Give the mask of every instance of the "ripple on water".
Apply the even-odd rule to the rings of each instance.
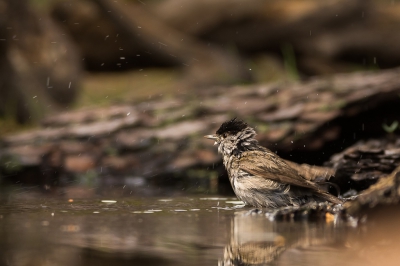
[[[106,203],[110,204],[117,203],[117,201],[115,200],[101,200],[102,203]]]
[[[215,200],[213,201],[219,200],[223,201],[224,200],[228,200],[228,198],[213,197],[209,197],[207,198],[200,198],[200,200]]]

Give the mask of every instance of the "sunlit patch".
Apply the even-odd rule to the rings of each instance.
[[[190,211],[200,211],[200,209],[190,209]]]
[[[160,212],[163,210],[156,209],[152,209],[147,211],[156,212]]]
[[[131,213],[137,214],[142,213],[142,211],[135,211]]]
[[[188,210],[181,209],[177,209],[172,211],[179,212],[185,212]]]
[[[96,214],[101,213],[99,211],[95,211],[92,213]]]
[[[172,199],[160,199],[157,201],[166,202],[172,201]]]
[[[152,211],[143,211],[144,214],[151,214],[155,212]]]

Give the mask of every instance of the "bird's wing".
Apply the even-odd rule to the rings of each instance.
[[[284,160],[289,166],[290,167],[297,171],[297,173],[307,180],[315,182],[322,182],[327,181],[333,176],[335,176],[335,172],[332,168],[319,166],[304,164],[297,164],[297,163],[286,160]]]
[[[314,191],[317,196],[332,203],[341,204],[342,200],[320,189],[320,187],[314,183],[307,180],[300,175],[299,175],[297,171],[291,167],[282,159],[267,149],[262,151],[251,151],[243,152],[241,157],[238,161],[239,167],[240,169],[256,176],[291,185],[306,188]]]
[[[239,160],[239,167],[240,169],[256,176],[291,185],[307,188],[317,191],[322,191],[316,184],[307,180],[298,174],[298,172],[287,164],[285,161],[273,153],[269,151],[246,151],[248,152],[243,152],[241,157]]]

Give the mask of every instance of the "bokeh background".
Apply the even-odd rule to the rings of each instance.
[[[2,135],[11,129],[14,120],[24,123],[37,121],[50,113],[68,108],[79,108],[91,105],[105,105],[120,101],[141,99],[155,95],[182,92],[196,94],[196,89],[210,89],[210,85],[223,84],[241,84],[249,82],[269,82],[285,79],[301,79],[311,76],[370,69],[379,69],[397,67],[400,61],[399,49],[400,37],[397,33],[400,24],[399,13],[400,8],[397,1],[348,1],[332,0],[323,2],[310,0],[294,1],[211,1],[203,0],[190,3],[181,0],[145,1],[122,0],[117,2],[97,0],[66,1],[48,0],[14,1],[2,0],[0,5],[1,19],[1,95]],[[46,103],[39,107],[33,104],[35,95]]]
[[[2,181],[37,183],[48,189],[55,183],[68,183],[71,176],[90,182],[104,175],[129,177],[132,184],[143,184],[157,175],[159,185],[178,183],[186,189],[191,186],[177,176],[194,176],[195,184],[207,183],[207,191],[218,191],[224,172],[214,148],[201,136],[214,132],[220,123],[235,116],[243,118],[258,129],[260,141],[287,159],[319,165],[358,140],[382,136],[397,130],[398,120],[397,74],[378,76],[400,65],[400,4],[396,1],[330,0],[326,1],[308,0],[239,1],[129,0],[0,0],[0,124]]]

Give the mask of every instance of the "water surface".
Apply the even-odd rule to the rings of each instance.
[[[312,221],[275,221],[262,214],[255,214],[251,208],[243,207],[235,197],[185,197],[159,198],[95,198],[87,200],[80,200],[53,198],[31,199],[4,199],[0,206],[0,265],[143,265],[383,265],[398,265],[400,256],[398,208],[380,209],[380,213],[368,214],[368,219],[362,223],[346,222],[325,217]]]

